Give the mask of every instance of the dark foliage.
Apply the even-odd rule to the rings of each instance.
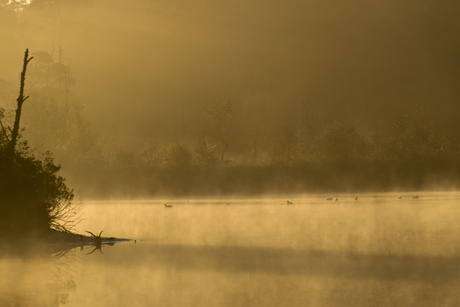
[[[4,125],[2,119],[4,119],[4,110],[0,108],[0,225],[0,236],[7,237],[21,236],[34,234],[39,235],[52,228],[63,231],[70,231],[78,222],[79,218],[75,210],[76,206],[72,204],[73,192],[64,184],[64,179],[56,174],[61,168],[55,164],[50,152],[46,152],[38,158],[30,154],[27,142],[20,142],[21,135],[20,122],[23,104],[29,97],[24,95],[27,64],[32,60],[27,49],[24,55],[23,67],[21,75],[20,87],[13,128],[9,125]]]
[[[62,230],[69,230],[71,225],[77,221],[77,215],[73,203],[73,192],[64,184],[64,179],[56,174],[61,167],[55,164],[49,152],[42,155],[39,159],[28,153],[27,147],[23,145],[21,149],[15,152],[14,163],[10,164],[7,158],[4,143],[0,148],[0,233],[9,236],[35,233],[37,235],[51,228]]]

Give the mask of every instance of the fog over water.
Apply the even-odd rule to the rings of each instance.
[[[358,0],[354,1],[314,0],[257,1],[163,0],[0,0],[0,306],[459,306],[460,221],[460,86],[460,3],[456,0]],[[26,67],[24,95],[18,96],[21,68]],[[20,126],[15,108],[23,102]],[[133,239],[128,242],[114,244],[117,238]]]
[[[458,304],[460,249],[456,243],[460,231],[457,221],[460,215],[458,193],[425,193],[414,199],[412,194],[394,194],[360,195],[357,202],[352,195],[337,195],[338,201],[327,201],[324,195],[291,198],[293,205],[287,205],[284,199],[238,199],[176,200],[124,202],[87,202],[84,207],[88,218],[78,226],[78,230],[99,230],[122,237],[130,235],[138,241],[102,246],[101,253],[91,246],[58,253],[52,245],[47,252],[2,253],[0,264],[0,302],[8,306],[19,300],[24,307],[47,301],[50,307],[68,302],[64,306],[141,306],[161,304],[168,306],[434,306],[444,305],[453,306]],[[173,206],[165,209],[164,201]]]

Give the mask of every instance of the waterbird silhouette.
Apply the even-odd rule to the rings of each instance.
[[[332,198],[328,198],[325,200],[331,201],[334,199]]]
[[[420,197],[418,195],[413,197],[414,199],[418,199]]]
[[[287,199],[287,204],[293,204],[293,202],[291,202],[288,200]]]
[[[402,199],[402,196],[401,196],[397,199]]]
[[[355,200],[358,200],[358,197],[355,197]]]
[[[172,205],[164,204],[166,208],[170,208],[174,206]]]

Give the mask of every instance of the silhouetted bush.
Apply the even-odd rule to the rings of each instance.
[[[76,207],[72,202],[74,196],[72,191],[65,186],[64,179],[56,174],[61,168],[55,164],[50,152],[46,152],[38,158],[30,154],[27,142],[20,142],[20,122],[23,104],[30,97],[24,95],[26,69],[28,64],[34,58],[29,56],[29,52],[27,48],[24,55],[23,68],[21,74],[20,87],[13,127],[3,124],[4,111],[0,108],[0,209],[0,236],[8,237],[36,234],[41,234],[51,228],[63,231],[69,231],[78,223],[79,217],[76,211]]]
[[[4,143],[0,148],[0,235],[21,235],[34,233],[39,234],[51,228],[66,231],[70,230],[79,219],[72,201],[74,196],[72,191],[65,184],[64,179],[56,174],[61,167],[54,163],[51,153],[47,152],[39,159],[28,153],[26,143],[20,150],[15,152],[14,163],[10,163],[6,156]]]

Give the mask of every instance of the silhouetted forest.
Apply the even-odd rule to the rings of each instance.
[[[65,167],[63,172],[81,197],[90,198],[140,198],[158,196],[191,196],[273,194],[316,192],[348,192],[435,189],[456,189],[460,183],[460,142],[455,136],[440,132],[432,118],[433,111],[423,104],[416,105],[413,114],[400,116],[389,119],[392,123],[388,130],[365,135],[351,123],[333,121],[326,124],[320,124],[308,105],[304,105],[299,124],[288,123],[268,126],[256,121],[241,120],[238,110],[228,101],[211,105],[203,111],[202,120],[207,122],[207,129],[203,135],[194,139],[177,137],[169,142],[162,142],[151,139],[132,144],[126,145],[112,136],[103,137],[94,132],[88,117],[76,103],[68,105],[57,97],[53,99],[36,89],[36,96],[32,97],[29,106],[32,110],[25,118],[30,126],[36,128],[31,132],[23,131],[37,146],[34,152],[39,152],[44,147],[52,149],[58,159]]]
[[[332,122],[326,125],[317,124],[314,116],[309,111],[304,112],[302,125],[297,129],[281,124],[275,132],[264,133],[264,127],[244,130],[233,126],[228,130],[214,126],[214,122],[210,123],[210,134],[189,144],[184,140],[176,140],[169,143],[162,143],[149,140],[130,151],[119,149],[104,155],[99,156],[97,164],[94,160],[83,161],[74,174],[73,180],[79,192],[88,197],[115,198],[124,198],[158,196],[194,196],[272,194],[318,192],[350,192],[437,189],[457,189],[460,183],[460,142],[455,137],[439,133],[430,118],[430,113],[425,106],[419,105],[412,117],[404,115],[394,118],[391,130],[366,136],[349,123]],[[231,104],[224,103],[214,106],[222,108]],[[229,134],[222,136],[223,131]]]
[[[0,26],[8,26],[11,31],[0,32],[1,39],[11,47],[0,49],[0,62],[5,69],[0,78],[0,104],[4,123],[13,125],[16,88],[11,70],[23,43],[33,44],[33,61],[28,72],[29,100],[23,118],[23,138],[29,141],[28,153],[37,157],[50,150],[62,166],[62,174],[81,198],[141,198],[159,196],[193,196],[376,191],[433,189],[457,189],[460,184],[460,146],[458,93],[458,44],[450,43],[460,30],[457,16],[460,6],[454,1],[425,1],[423,6],[414,6],[411,1],[390,1],[386,6],[360,0],[346,8],[332,1],[307,3],[293,0],[281,7],[274,1],[268,1],[264,10],[240,0],[220,6],[201,0],[193,5],[180,1],[173,5],[163,1],[83,1],[79,2],[35,0],[29,5],[22,2],[0,3]],[[130,21],[120,28],[120,19]]]
[[[365,135],[351,123],[334,121],[324,124],[319,123],[316,115],[305,103],[300,105],[301,112],[294,122],[268,123],[241,117],[241,113],[229,100],[209,105],[203,112],[201,120],[205,122],[207,128],[200,136],[193,139],[177,137],[168,142],[149,139],[127,145],[113,136],[103,136],[95,132],[90,120],[82,105],[68,98],[71,86],[67,89],[64,84],[71,84],[68,65],[54,62],[46,52],[34,52],[34,65],[30,67],[31,97],[27,105],[28,111],[24,115],[25,135],[33,147],[32,152],[25,146],[23,150],[25,157],[29,151],[38,155],[50,149],[65,167],[63,172],[82,198],[138,198],[160,196],[248,195],[269,193],[344,192],[434,189],[456,189],[460,183],[460,143],[456,135],[440,132],[433,119],[433,111],[425,104],[416,104],[412,115],[403,115],[387,119],[392,122],[387,130]],[[45,83],[45,72],[49,83],[46,87],[41,82]],[[48,58],[48,64],[43,64],[43,58]],[[3,114],[13,114],[5,110]]]

